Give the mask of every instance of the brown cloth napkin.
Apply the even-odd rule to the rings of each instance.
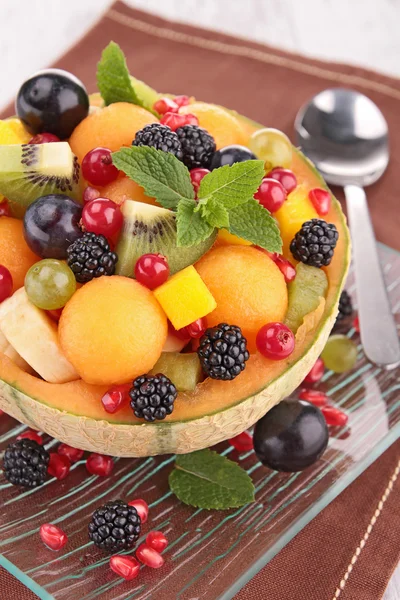
[[[268,126],[279,128],[292,137],[294,116],[301,105],[321,89],[338,86],[355,88],[367,95],[380,106],[389,124],[391,135],[391,161],[384,179],[368,189],[368,197],[378,239],[400,250],[400,213],[396,205],[400,179],[400,81],[364,69],[312,60],[228,36],[166,21],[154,16],[131,9],[117,1],[93,29],[55,65],[73,72],[84,81],[89,90],[96,90],[95,69],[101,52],[110,39],[119,42],[126,54],[131,72],[159,90],[193,95],[203,100],[218,103],[234,109]],[[235,598],[241,600],[379,600],[400,557],[400,442],[397,442],[375,463],[317,517],[260,572]],[[6,572],[0,569],[0,597],[5,600],[29,600],[37,598]],[[4,114],[12,114],[14,108],[10,107]]]

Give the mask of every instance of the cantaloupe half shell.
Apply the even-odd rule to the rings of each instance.
[[[113,415],[106,415],[99,400],[107,389],[78,381],[60,385],[47,383],[26,373],[0,353],[0,408],[26,425],[47,433],[57,439],[78,448],[116,456],[137,457],[171,453],[187,453],[207,447],[232,437],[250,427],[275,405],[294,391],[311,368],[323,349],[336,318],[339,299],[350,263],[350,239],[345,219],[338,201],[333,198],[332,207],[325,220],[335,223],[339,231],[339,240],[332,263],[327,269],[329,284],[327,296],[314,313],[307,316],[298,332],[295,352],[286,360],[276,362],[265,359],[258,354],[252,355],[244,372],[233,382],[225,382],[208,379],[197,387],[193,393],[180,393],[172,415],[162,422],[151,424],[136,420],[129,406]],[[327,187],[314,166],[295,148],[292,168],[306,187]],[[249,134],[262,126],[239,115],[245,131]]]

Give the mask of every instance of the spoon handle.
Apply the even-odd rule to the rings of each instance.
[[[400,345],[395,321],[392,312],[378,255],[375,237],[368,209],[365,191],[356,185],[348,185],[344,187],[347,204],[347,209],[353,246],[353,257],[357,290],[358,310],[361,341],[366,355],[371,362],[388,369],[393,368],[400,364]]]

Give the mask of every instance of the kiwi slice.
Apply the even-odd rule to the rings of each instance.
[[[157,91],[152,88],[144,82],[138,79],[131,75],[130,78],[134,89],[136,94],[140,101],[142,106],[149,111],[158,116],[156,112],[154,111],[153,106],[160,96]]]
[[[177,240],[176,217],[172,211],[159,207],[127,199],[121,207],[124,219],[124,224],[116,250],[118,261],[116,268],[116,274],[134,278],[134,270],[136,262],[143,254],[152,253],[160,253],[167,258],[171,275],[194,263],[212,247],[216,237],[216,232],[205,241],[190,247],[177,247]]]
[[[324,297],[328,288],[328,281],[325,272],[321,269],[312,266],[306,265],[300,262],[296,268],[296,277],[288,286],[288,310],[285,320],[285,324],[295,333],[302,323],[305,316],[314,311],[318,307],[321,297]]]
[[[167,353],[162,353],[156,364],[150,373],[155,374],[161,373],[168,377],[179,391],[193,391],[202,379],[202,371],[200,362],[197,353],[187,353],[181,354],[177,352],[171,352]]]
[[[80,167],[77,159],[72,152],[68,142],[54,142],[56,143],[12,145],[0,145],[0,191],[9,201],[14,216],[22,218],[27,207],[39,197],[50,194],[63,194],[81,201],[80,176]]]

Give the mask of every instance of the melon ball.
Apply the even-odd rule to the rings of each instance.
[[[60,342],[67,357],[84,381],[91,384],[108,385],[128,383],[137,377],[150,371],[160,356],[168,334],[167,318],[150,290],[129,278],[117,276],[103,276],[88,283],[78,290],[64,308],[59,325]]]

